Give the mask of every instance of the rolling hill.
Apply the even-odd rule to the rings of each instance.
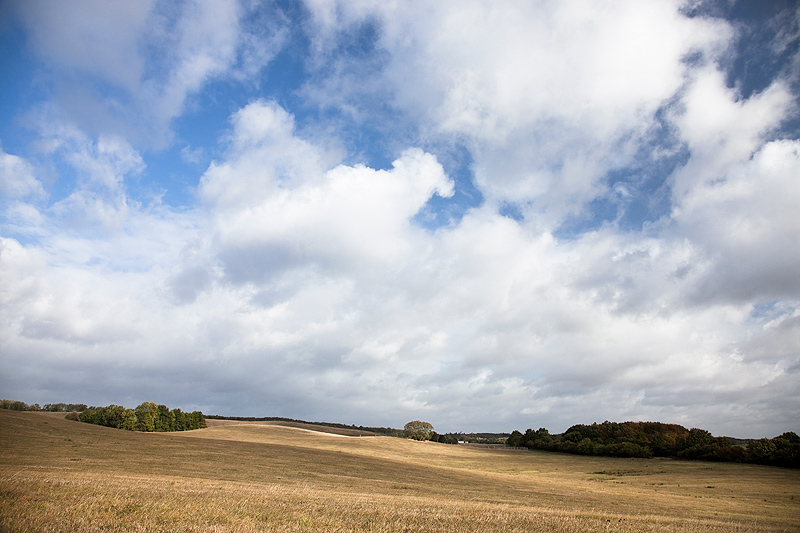
[[[753,465],[704,463],[661,459],[627,459],[575,456],[543,452],[480,449],[378,436],[345,436],[271,423],[236,423],[210,420],[207,429],[173,433],[145,433],[125,431],[65,420],[62,414],[0,410],[0,531],[550,531],[783,531],[800,529],[800,478],[798,471]]]

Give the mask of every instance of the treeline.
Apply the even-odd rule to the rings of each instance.
[[[753,463],[794,468],[800,468],[800,436],[791,431],[771,439],[748,440],[745,446],[726,437],[714,437],[708,431],[696,428],[688,429],[679,425],[654,422],[631,422],[615,423],[606,421],[601,424],[574,425],[561,435],[551,435],[545,427],[535,431],[528,429],[524,434],[516,430],[506,440],[507,446],[585,455],[646,458],[653,457],[668,457],[695,460]]]
[[[504,444],[509,435],[508,433],[461,433],[459,440],[472,444],[486,444],[491,445],[500,444]]]
[[[431,441],[450,444],[457,444],[461,442],[472,444],[491,445],[504,445],[509,435],[508,433],[450,433],[440,434],[433,432],[430,439]]]
[[[439,434],[433,431],[429,440],[434,442],[438,442],[448,444],[458,444],[458,443],[462,436],[458,434],[450,433],[443,434]]]
[[[54,412],[81,412],[89,408],[86,404],[76,404],[56,403],[53,404],[46,404],[42,407],[41,411]]]
[[[87,409],[87,404],[76,404],[58,403],[46,404],[42,408],[38,403],[31,405],[29,405],[21,401],[6,400],[0,400],[0,408],[19,411],[35,411],[58,412],[79,412]]]
[[[8,400],[2,399],[0,403],[0,408],[19,411],[31,411],[64,412],[68,413],[66,418],[99,425],[129,430],[151,432],[181,431],[197,429],[206,427],[205,416],[199,411],[189,412],[183,412],[179,409],[170,409],[163,405],[157,405],[152,402],[145,402],[134,409],[129,409],[113,404],[106,407],[89,407],[85,404],[78,404],[58,403],[46,404],[42,408],[38,403],[29,405],[21,401]]]
[[[157,432],[181,431],[198,429],[206,427],[205,416],[199,411],[188,413],[176,408],[171,410],[164,405],[157,405],[152,402],[144,402],[134,409],[127,409],[122,406],[112,404],[106,407],[89,407],[76,416],[78,421],[104,426],[134,431]]]
[[[38,404],[29,405],[24,402],[20,401],[7,400],[3,399],[4,400],[0,400],[0,408],[5,409],[19,411],[37,411],[41,410]]]

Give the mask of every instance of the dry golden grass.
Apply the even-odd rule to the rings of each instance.
[[[230,532],[271,531],[684,531],[800,531],[800,472],[761,466],[674,461],[594,458],[545,453],[476,449],[382,437],[341,437],[270,424],[211,424],[208,429],[182,433],[150,434],[123,431],[63,420],[63,415],[0,411],[0,531],[207,531]]]

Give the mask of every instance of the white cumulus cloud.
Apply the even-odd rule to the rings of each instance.
[[[0,347],[0,388],[23,400],[134,404],[147,400],[225,414],[286,416],[351,423],[400,426],[411,418],[429,419],[439,431],[544,428],[560,432],[573,423],[635,419],[682,423],[740,437],[762,437],[797,429],[800,310],[799,142],[782,128],[796,111],[796,87],[782,74],[746,97],[726,77],[738,34],[727,20],[685,15],[679,2],[393,2],[308,0],[306,17],[235,2],[141,3],[104,11],[93,3],[17,5],[36,53],[54,72],[56,94],[27,113],[37,121],[30,152],[0,153]],[[172,160],[151,148],[169,145],[170,129],[196,110],[192,98],[217,79],[211,137],[186,129]],[[191,175],[189,205],[181,208],[133,192],[142,176],[167,184],[173,171]],[[597,205],[638,195],[658,195],[664,205],[631,230]],[[462,199],[468,184],[476,199],[443,226],[422,228],[418,216]],[[261,90],[263,66],[275,59],[280,95]],[[444,147],[463,146],[466,163],[456,173]],[[574,231],[559,231],[575,217],[600,221]],[[245,96],[225,92],[226,83],[251,87]],[[660,180],[649,189],[642,185],[656,166]],[[86,15],[72,29],[58,22]],[[380,138],[351,150],[352,141]],[[511,204],[519,216],[503,216]]]

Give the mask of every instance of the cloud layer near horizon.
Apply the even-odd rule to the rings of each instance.
[[[59,4],[57,14],[37,2],[21,3],[11,10],[26,34],[30,51],[48,70],[52,87],[44,99],[17,112],[33,138],[26,146],[4,137],[0,156],[0,365],[0,392],[10,398],[33,402],[138,403],[145,400],[221,414],[292,417],[398,427],[410,419],[428,419],[439,431],[506,431],[542,426],[560,432],[573,423],[655,419],[742,437],[770,436],[799,428],[800,412],[800,141],[784,125],[798,112],[796,58],[746,98],[726,71],[746,25],[720,17],[693,15],[677,2],[545,2],[540,5],[308,1],[295,12],[241,3],[138,3],[123,10],[93,11],[91,2]],[[299,47],[302,35],[302,75],[293,90],[275,94],[268,89],[285,54]],[[193,176],[183,206],[163,200],[175,170],[162,162],[169,150],[183,157],[180,173]],[[797,40],[797,11],[771,18],[784,24],[773,46],[790,49]],[[474,201],[465,201],[465,186],[451,162],[460,149],[466,152]],[[197,126],[207,107],[217,117]],[[374,164],[379,151],[392,163]]]

